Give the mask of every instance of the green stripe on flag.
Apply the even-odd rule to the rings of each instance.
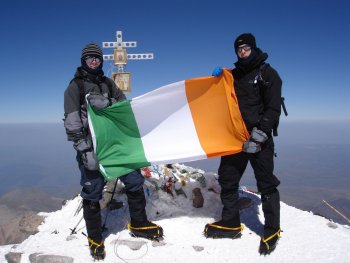
[[[143,147],[138,128],[131,106],[130,101],[124,101],[102,110],[93,110],[89,105],[88,110],[90,121],[94,133],[96,138],[96,154],[102,166],[100,170],[107,180],[111,180],[135,170],[150,165],[145,156]]]

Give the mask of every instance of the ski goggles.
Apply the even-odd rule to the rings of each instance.
[[[85,58],[85,62],[88,64],[89,64],[94,61],[97,63],[101,63],[101,58],[98,57],[88,56]]]
[[[243,50],[246,51],[250,51],[251,49],[252,48],[248,45],[244,45],[242,46],[241,46],[237,48],[237,52],[242,52]]]

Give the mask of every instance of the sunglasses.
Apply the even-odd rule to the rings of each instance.
[[[89,64],[93,61],[95,61],[97,63],[101,63],[101,59],[97,57],[87,56],[85,59],[86,63]]]
[[[242,52],[243,50],[246,51],[250,51],[251,49],[252,48],[248,45],[244,45],[242,46],[237,48],[237,52]]]

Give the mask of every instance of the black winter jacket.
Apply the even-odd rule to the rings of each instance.
[[[64,109],[65,113],[64,124],[66,130],[68,141],[77,141],[81,139],[90,139],[88,128],[87,113],[86,107],[86,103],[85,98],[81,104],[81,94],[78,85],[76,81],[71,81],[64,94]],[[80,67],[79,67],[75,74],[75,78],[79,78],[83,80],[84,86],[84,91],[82,94],[87,94],[91,92],[96,92],[102,94],[108,98],[115,98],[117,102],[125,100],[126,98],[122,91],[115,85],[114,81],[108,78],[103,75],[103,70],[100,74],[94,75],[90,74]],[[112,94],[110,94],[110,90],[107,84],[108,82],[112,84]]]
[[[263,131],[270,136],[273,129],[278,123],[281,112],[281,95],[282,81],[275,69],[268,65],[264,69],[261,77],[255,81],[255,78],[259,75],[260,67],[264,63],[268,56],[259,49],[257,49],[257,53],[254,59],[248,65],[244,65],[239,61],[235,63],[236,68],[231,71],[234,79],[234,86],[240,110],[247,129],[250,131],[255,127]]]

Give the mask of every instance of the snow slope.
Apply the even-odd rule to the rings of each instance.
[[[103,262],[143,262],[147,263],[166,262],[282,262],[350,262],[350,227],[333,223],[323,218],[281,203],[281,220],[282,236],[276,249],[271,255],[265,257],[258,254],[258,247],[263,228],[263,217],[259,195],[253,193],[244,188],[240,192],[241,196],[249,197],[254,201],[254,205],[241,211],[241,218],[245,228],[241,239],[207,239],[202,235],[205,224],[220,219],[221,203],[215,174],[208,173],[181,165],[176,165],[172,172],[175,179],[181,175],[196,175],[187,178],[186,185],[181,188],[186,195],[178,195],[173,191],[174,196],[161,190],[157,190],[149,182],[157,181],[159,185],[165,184],[158,167],[152,171],[152,175],[145,185],[145,191],[147,198],[147,212],[150,219],[163,227],[165,235],[164,239],[159,242],[131,237],[126,227],[129,219],[125,195],[120,193],[122,185],[118,184],[117,200],[125,203],[125,207],[110,212],[108,217],[105,243],[107,256]],[[84,221],[79,224],[76,234],[71,235],[71,230],[82,216],[82,210],[78,215],[74,216],[82,198],[78,197],[66,204],[61,210],[50,213],[40,213],[46,217],[45,221],[39,228],[40,232],[30,237],[19,245],[0,247],[0,261],[5,262],[4,255],[9,252],[16,253],[22,253],[21,263],[29,262],[29,256],[35,253],[41,253],[47,255],[59,255],[73,258],[75,262],[93,262],[88,250],[86,237],[80,233],[85,232]],[[204,198],[204,206],[200,208],[193,208],[191,190],[196,187],[200,187]],[[193,179],[204,173],[205,182]],[[103,220],[106,213],[104,209]]]

